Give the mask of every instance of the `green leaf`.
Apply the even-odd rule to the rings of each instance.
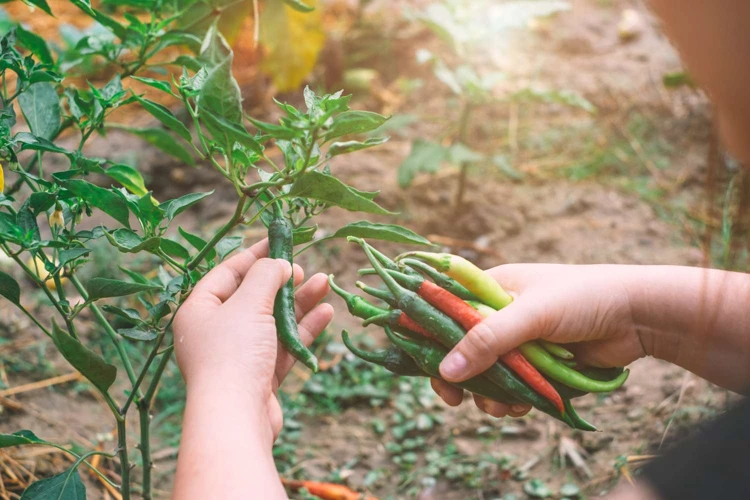
[[[665,73],[662,77],[662,81],[664,86],[671,89],[678,88],[685,86],[696,89],[697,85],[689,73],[682,71],[675,72]],[[20,41],[20,34],[19,39]]]
[[[124,320],[128,322],[133,324],[137,324],[142,322],[140,315],[137,310],[130,308],[122,308],[110,305],[104,305],[100,308],[104,311],[112,314],[119,317]]]
[[[335,142],[331,144],[328,153],[331,157],[336,155],[348,153],[380,145],[388,141],[390,137],[383,137],[379,138],[375,138],[367,139],[365,142],[355,141]]]
[[[185,163],[191,166],[195,165],[195,160],[189,151],[164,129],[156,128],[139,128],[123,126],[116,127],[127,131],[142,138],[155,147],[171,155]]]
[[[189,251],[185,247],[179,243],[173,240],[166,238],[161,238],[160,247],[164,252],[171,256],[184,260],[188,260],[190,257]]]
[[[60,251],[57,265],[61,268],[69,263],[74,261],[90,253],[91,249],[81,247],[77,247]]]
[[[334,121],[325,138],[326,141],[349,134],[358,133],[364,133],[376,129],[386,122],[389,118],[374,112],[362,111],[346,111],[335,117]]]
[[[178,119],[174,115],[168,108],[158,103],[148,100],[134,94],[135,99],[143,106],[142,107],[169,129],[173,131],[188,142],[191,142],[192,138],[190,132],[184,124]]]
[[[398,179],[399,185],[403,188],[408,187],[419,172],[428,172],[432,173],[436,172],[447,157],[447,150],[441,145],[433,142],[417,139],[412,145],[411,153],[402,163],[399,167],[398,174]]]
[[[97,277],[88,281],[85,285],[86,290],[89,296],[89,300],[96,300],[104,298],[124,296],[140,292],[162,290],[161,286],[151,284],[135,283],[118,280]]]
[[[114,382],[116,378],[117,370],[115,366],[109,364],[97,354],[86,347],[73,337],[59,327],[53,318],[52,325],[52,333],[53,341],[58,350],[69,363],[75,368],[97,388],[101,393],[106,393]]]
[[[349,236],[353,236],[361,238],[375,239],[392,242],[419,245],[433,245],[430,241],[408,229],[397,225],[387,224],[373,223],[366,221],[357,221],[359,222],[350,223],[336,231],[331,238],[344,238]]]
[[[30,430],[23,430],[10,434],[0,434],[0,448],[3,448],[12,446],[40,444],[48,444],[47,442],[39,438]]]
[[[533,498],[547,498],[552,496],[552,491],[547,487],[545,483],[538,479],[533,479],[533,480],[526,482],[523,487],[524,492],[528,495]]]
[[[143,250],[150,252],[154,252],[160,245],[160,237],[153,237],[143,240],[138,234],[133,231],[128,229],[121,228],[110,233],[106,231],[105,235],[109,242],[119,250],[124,253],[137,253]]]
[[[118,182],[130,192],[138,196],[145,196],[148,192],[145,186],[145,183],[140,173],[135,169],[129,166],[120,164],[116,164],[107,169],[104,173],[111,178]]]
[[[145,277],[139,273],[128,269],[121,266],[118,266],[119,269],[130,277],[134,282],[144,284],[150,284],[150,281]]]
[[[57,146],[48,140],[42,137],[37,137],[27,132],[18,132],[13,138],[14,141],[21,144],[21,150],[31,150],[48,152],[66,154],[66,155],[71,153],[69,151],[61,147]]]
[[[73,4],[100,24],[110,29],[116,36],[122,40],[126,39],[128,34],[128,30],[118,22],[98,10],[91,7],[90,0],[70,0]]]
[[[48,210],[54,205],[57,198],[57,194],[42,191],[31,194],[28,199],[29,201],[29,207],[35,215],[37,215]]]
[[[448,154],[448,161],[454,164],[471,163],[480,161],[484,159],[484,155],[471,149],[462,143],[456,143],[449,147],[447,152]]]
[[[565,483],[560,489],[560,495],[566,497],[571,497],[571,498],[579,496],[581,492],[580,488],[574,483]]]
[[[200,58],[207,66],[208,74],[201,88],[198,101],[199,110],[206,109],[219,117],[223,118],[232,123],[240,123],[242,119],[241,92],[238,84],[232,74],[233,52],[217,28],[216,24],[213,24],[206,34],[201,50]]]
[[[207,197],[213,194],[214,190],[201,193],[191,193],[176,199],[166,201],[159,205],[165,212],[168,219],[171,221],[178,215],[202,200]]]
[[[152,78],[138,76],[133,76],[129,77],[135,80],[162,91],[172,94],[171,88],[171,84],[167,81],[156,80]]]
[[[313,240],[318,227],[317,223],[315,226],[294,228],[293,233],[293,245],[298,245],[302,244],[307,243]]]
[[[227,151],[231,150],[235,142],[260,155],[264,151],[259,142],[245,130],[244,126],[240,124],[231,123],[223,118],[203,108],[200,112],[201,120],[216,141],[220,142]]]
[[[73,179],[63,182],[64,187],[69,190],[75,195],[85,200],[91,205],[99,209],[119,222],[125,227],[130,228],[129,219],[129,212],[127,204],[123,199],[111,190],[102,188],[83,180],[77,179]]]
[[[46,0],[25,0],[29,3],[39,8],[49,15],[53,17],[53,14]]]
[[[38,57],[40,62],[51,66],[54,65],[54,60],[46,41],[40,36],[32,32],[25,30],[20,24],[16,26],[16,34],[19,44],[29,50],[30,52]]]
[[[21,207],[16,215],[16,225],[22,229],[25,235],[25,238],[30,238],[34,241],[40,241],[41,237],[35,214],[29,209],[30,200],[27,200],[22,207]]]
[[[244,237],[240,236],[227,236],[218,242],[215,248],[219,257],[219,260],[222,261],[230,254],[242,245],[243,240],[244,242]]]
[[[507,156],[503,155],[496,155],[492,157],[492,162],[499,170],[502,173],[508,177],[513,180],[519,181],[524,179],[525,177],[524,173],[514,168],[510,160]]]
[[[294,182],[288,194],[293,197],[311,198],[344,208],[350,211],[360,211],[369,213],[390,215],[395,214],[385,209],[334,177],[315,171],[311,171],[304,174]]]
[[[140,341],[149,341],[154,339],[157,337],[157,333],[154,329],[135,327],[133,328],[126,328],[118,329],[117,332],[121,335],[131,340]]]
[[[315,8],[311,6],[306,4],[300,0],[283,0],[284,3],[293,9],[298,11],[308,13],[306,12],[311,12],[315,10]]]
[[[72,467],[61,473],[49,478],[40,480],[30,485],[21,496],[21,500],[86,500],[86,491],[85,486],[81,480],[77,468]]]
[[[20,303],[20,287],[17,281],[12,277],[4,272],[0,271],[0,294],[14,304],[19,305]]]
[[[260,130],[268,134],[275,139],[289,140],[294,138],[303,133],[303,131],[287,127],[280,125],[276,125],[260,121],[253,118],[247,115],[247,119]]]
[[[199,251],[200,251],[207,245],[207,241],[206,241],[200,237],[189,232],[180,227],[179,226],[178,231],[184,238],[187,242]],[[214,248],[209,251],[206,256],[206,259],[210,261],[216,259],[216,249]]]

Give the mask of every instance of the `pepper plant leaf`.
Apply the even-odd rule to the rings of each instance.
[[[103,298],[116,297],[129,295],[146,291],[151,291],[162,290],[161,286],[151,284],[135,283],[112,279],[96,277],[89,280],[85,285],[86,290],[89,296],[89,300],[93,301]]]
[[[118,329],[117,332],[121,335],[131,340],[142,341],[149,341],[155,339],[157,336],[157,332],[153,329],[145,327],[134,327],[132,328],[126,328]]]
[[[345,238],[349,236],[354,236],[360,238],[375,239],[399,243],[419,245],[433,245],[430,241],[414,232],[408,229],[398,225],[374,223],[366,221],[357,221],[359,222],[350,223],[336,231],[331,238]]]
[[[136,253],[143,251],[154,252],[160,245],[160,237],[152,237],[145,239],[141,238],[138,234],[133,231],[128,229],[121,228],[109,233],[105,233],[106,237],[111,244],[123,253]]]
[[[80,179],[70,179],[63,183],[64,187],[93,206],[97,208],[113,218],[127,228],[130,228],[129,217],[129,210],[127,204],[124,199],[111,190],[100,187]]]
[[[376,146],[380,145],[388,141],[390,137],[382,137],[378,138],[370,138],[363,142],[357,141],[352,141],[336,142],[332,143],[328,151],[329,156],[335,156],[341,154],[349,153]]]
[[[376,129],[385,123],[390,118],[373,112],[365,111],[347,111],[339,114],[335,117],[332,125],[325,136],[326,141],[349,134],[354,134],[365,133]]]
[[[53,84],[46,82],[40,82],[29,86],[27,90],[19,95],[18,100],[20,107],[29,127],[34,135],[49,140],[53,138],[59,130],[61,118],[61,109],[58,95]]]
[[[54,60],[51,52],[44,38],[32,32],[25,30],[20,24],[16,26],[16,34],[19,44],[27,49],[39,58],[39,61],[50,66],[54,64]]]
[[[402,163],[399,167],[397,178],[400,186],[404,188],[408,187],[411,183],[416,175],[421,172],[427,172],[432,173],[436,172],[447,158],[448,153],[445,147],[437,143],[419,139],[413,142],[411,151],[409,155]]]
[[[110,167],[104,172],[105,174],[119,183],[134,195],[143,196],[148,193],[142,176],[137,170],[127,165],[117,164]]]
[[[91,249],[80,247],[76,247],[63,250],[59,252],[57,266],[60,268],[78,259],[87,255],[91,252]]]
[[[195,159],[188,150],[173,137],[170,133],[163,129],[157,128],[138,128],[118,125],[117,128],[127,131],[142,138],[152,145],[191,166],[195,165]]]
[[[62,330],[53,319],[52,324],[52,332],[53,342],[65,359],[96,387],[102,394],[107,392],[116,379],[117,371],[116,367],[108,363],[97,354],[82,344],[76,339],[68,333]]]
[[[165,126],[187,141],[189,143],[192,139],[190,132],[186,126],[167,108],[160,104],[141,97],[137,95],[134,95],[135,99],[141,104],[144,109],[157,119]]]
[[[178,215],[202,200],[213,194],[214,190],[201,193],[191,193],[175,199],[166,201],[158,206],[165,211],[167,217],[170,221]]]
[[[309,171],[296,180],[289,191],[289,195],[293,197],[309,198],[314,199],[344,208],[350,211],[358,211],[376,214],[393,215],[394,213],[387,210],[336,178],[316,171]]]
[[[19,305],[20,303],[20,286],[16,280],[5,272],[0,271],[0,294],[14,304]]]
[[[161,238],[160,247],[164,252],[171,256],[184,260],[188,260],[190,257],[190,253],[184,246],[177,242],[173,240],[166,238]]]
[[[86,500],[86,491],[85,486],[81,480],[76,465],[57,475],[34,482],[25,490],[21,497],[21,500]]]
[[[241,246],[244,239],[242,236],[227,236],[218,242],[215,248],[220,260],[223,260],[231,253]]]
[[[293,233],[293,245],[298,245],[310,242],[314,239],[315,234],[318,229],[317,223],[315,226],[294,228]]]
[[[48,444],[48,442],[38,438],[31,430],[23,430],[10,434],[0,434],[0,448],[23,445]]]

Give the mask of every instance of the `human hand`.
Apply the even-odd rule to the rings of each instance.
[[[441,365],[441,374],[445,380],[457,382],[479,374],[496,362],[498,357],[525,342],[539,338],[566,345],[581,363],[601,367],[624,366],[647,354],[634,325],[626,281],[627,273],[633,273],[633,267],[604,265],[582,266],[545,264],[510,264],[487,270],[514,298],[514,302],[489,317],[470,331],[445,359]],[[485,412],[496,417],[511,416],[522,416],[530,410],[530,406],[521,404],[507,405],[475,396],[476,404]],[[432,387],[449,405],[456,406],[463,400],[463,391],[440,380],[432,379]]]
[[[278,346],[273,310],[274,299],[277,292],[289,278],[292,269],[286,261],[265,258],[268,253],[268,240],[263,240],[211,270],[196,286],[177,314],[174,324],[176,354],[178,363],[188,386],[188,391],[234,391],[241,396],[246,396],[265,408],[273,437],[277,437],[282,425],[282,415],[276,392],[295,362],[292,356]],[[309,346],[333,318],[333,308],[328,304],[318,304],[328,291],[327,277],[323,274],[317,274],[297,290],[295,296],[297,320],[302,341]],[[302,282],[304,274],[300,266],[294,265],[294,285]]]

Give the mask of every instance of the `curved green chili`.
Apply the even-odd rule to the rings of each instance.
[[[276,294],[273,312],[279,341],[287,350],[291,354],[315,373],[319,371],[318,362],[314,354],[302,343],[298,331],[295,309],[293,276],[292,276]],[[282,259],[293,264],[293,234],[291,225],[282,212],[278,202],[274,204],[273,219],[268,228],[269,246],[269,257],[276,259]]]
[[[385,349],[375,352],[365,351],[354,346],[347,331],[343,329],[342,334],[342,340],[346,347],[356,356],[364,360],[382,367],[397,375],[406,376],[428,376],[409,355],[396,346],[391,346]]]
[[[398,348],[410,356],[423,371],[433,378],[442,379],[439,373],[439,366],[449,351],[431,342],[408,339],[396,336],[390,327],[385,326],[384,330],[390,341]],[[507,404],[516,403],[520,401],[482,376],[476,376],[462,382],[450,384],[489,399]]]

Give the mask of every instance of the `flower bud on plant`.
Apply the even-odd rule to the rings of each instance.
[[[64,219],[62,209],[58,202],[55,207],[55,209],[49,219],[49,223],[51,230],[56,228],[60,229],[64,227]]]

